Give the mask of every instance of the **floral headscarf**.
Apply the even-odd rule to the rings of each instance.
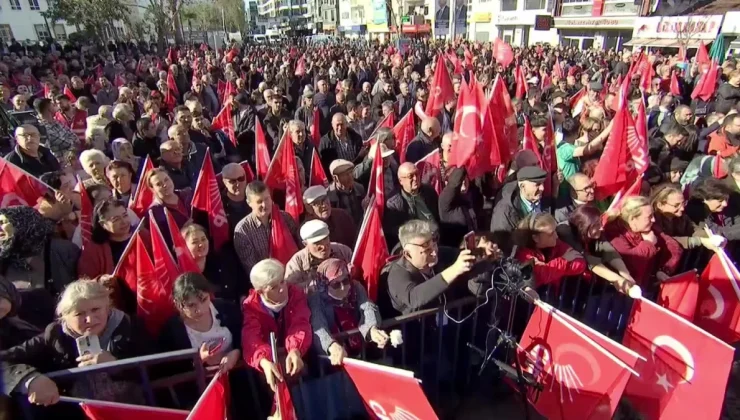
[[[330,258],[320,263],[316,270],[320,279],[317,283],[317,290],[325,301],[330,302],[335,306],[339,306],[351,309],[355,309],[356,305],[356,298],[352,284],[350,281],[350,290],[347,296],[341,302],[329,296],[330,284],[336,281],[340,281],[345,277],[349,277],[349,269],[346,262],[336,258]]]
[[[0,215],[4,215],[13,226],[14,232],[12,236],[0,241],[0,262],[11,265],[17,268],[28,271],[32,267],[27,263],[27,258],[39,255],[46,245],[48,238],[52,235],[55,226],[53,221],[45,218],[33,208],[26,206],[11,206],[0,210]]]

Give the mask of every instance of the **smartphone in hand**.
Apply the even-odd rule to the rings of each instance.
[[[76,343],[79,355],[81,356],[89,354],[95,355],[96,354],[102,353],[102,348],[101,348],[98,336],[94,335],[87,336],[82,336],[77,338]]]

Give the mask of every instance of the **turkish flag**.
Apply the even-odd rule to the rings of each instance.
[[[320,121],[321,115],[320,111],[318,107],[314,109],[313,115],[311,120],[310,135],[311,141],[315,148],[319,148],[321,136],[320,129]]]
[[[448,165],[460,167],[467,166],[469,171],[471,166],[466,165],[472,158],[476,161],[472,164],[481,164],[485,166],[487,162],[481,160],[473,157],[477,149],[483,145],[482,118],[484,105],[479,103],[480,96],[476,92],[471,90],[467,83],[463,81],[461,85],[457,104],[453,131],[458,136],[456,141],[453,142],[451,147]]]
[[[690,98],[695,99],[699,98],[705,101],[709,101],[713,96],[717,86],[718,73],[719,69],[717,62],[712,60],[707,71],[700,78],[697,82]]]
[[[553,77],[557,77],[560,79],[564,78],[563,77],[564,72],[561,64],[559,60],[559,58],[557,58],[554,66],[552,71],[552,75]]]
[[[733,348],[684,319],[648,300],[642,298],[634,300],[630,318],[624,335],[623,344],[643,356],[636,366],[639,377],[631,378],[625,392],[633,406],[648,419],[689,419],[693,418],[712,419],[719,418],[725,394],[725,390],[734,354]]]
[[[734,264],[727,256],[723,249],[711,258],[701,275],[698,295],[697,312],[694,321],[696,325],[728,343],[734,343],[740,340],[740,291],[740,275]]]
[[[660,283],[660,292],[657,301],[658,304],[668,309],[690,321],[694,320],[699,290],[699,285],[698,276],[696,270],[691,270],[686,272],[672,277]]]
[[[77,99],[70,89],[68,85],[65,85],[64,88],[63,92],[66,97],[72,102],[76,102]]]
[[[85,249],[92,239],[93,204],[86,190],[82,185],[82,181],[78,178],[78,183],[81,203],[80,212],[79,225],[81,233],[82,245],[82,249]]]
[[[192,409],[186,420],[223,420],[228,418],[230,394],[228,373],[217,372],[200,397]]]
[[[134,405],[110,402],[106,401],[87,400],[79,404],[89,420],[128,420],[132,419],[141,420],[185,420],[189,415],[188,411],[161,408],[157,407]]]
[[[351,262],[353,266],[361,268],[364,282],[368,291],[368,295],[374,302],[377,298],[378,289],[380,274],[381,270],[389,257],[389,253],[383,231],[381,215],[379,206],[373,205],[369,205],[366,210],[352,257]]]
[[[578,116],[583,111],[584,105],[584,100],[587,95],[586,88],[582,88],[572,96],[569,101],[569,107],[573,116],[574,117]]]
[[[413,372],[344,357],[343,367],[353,382],[372,418],[389,419],[418,419],[429,420],[438,419],[421,387],[419,380],[415,379]]]
[[[675,71],[671,71],[670,88],[670,93],[674,95],[675,96],[680,96],[682,95],[680,85],[677,77]]]
[[[264,181],[267,186],[274,190],[285,190],[285,211],[292,216],[294,220],[298,221],[303,211],[303,203],[301,195],[301,187],[295,155],[293,143],[286,130],[279,144],[274,157],[269,167]]]
[[[220,250],[223,245],[230,240],[229,225],[224,209],[218,184],[215,174],[210,156],[210,150],[207,148],[206,158],[204,159],[194,191],[192,199],[192,208],[205,212],[208,216],[209,224],[209,234],[213,241],[215,250]]]
[[[295,73],[294,71],[295,76],[301,76],[305,75],[306,69],[305,59],[302,56],[297,62],[295,68]]]
[[[272,223],[270,241],[270,257],[276,259],[285,265],[298,250],[298,248],[282,217],[281,213],[277,206],[273,203],[271,214]]]
[[[637,374],[633,369],[641,356],[635,352],[619,343],[600,333],[564,313],[541,301],[534,302],[547,312],[565,322],[592,341],[625,364],[628,370],[634,374]],[[594,419],[603,418],[604,420],[611,419],[618,406],[619,398],[627,384],[631,375],[624,375],[602,400],[601,410],[595,413],[589,418]],[[609,406],[609,411],[605,410],[607,402]]]
[[[703,41],[699,41],[699,45],[696,56],[696,61],[699,66],[710,63],[710,59],[705,45]]]
[[[555,316],[547,305],[539,304],[535,308],[520,341],[517,357],[523,370],[543,385],[543,389],[539,394],[531,393],[528,397],[531,404],[544,416],[549,419],[598,418],[610,419],[616,405],[631,374],[630,366],[574,326],[562,316]]]
[[[405,116],[399,120],[393,128],[394,137],[396,141],[395,150],[399,158],[399,163],[406,163],[406,150],[411,141],[413,140],[416,135],[414,112],[407,112]]]
[[[134,293],[136,293],[137,287],[137,254],[138,243],[142,241],[140,233],[140,230],[144,223],[140,223],[126,246],[112,274],[115,277],[122,279],[129,289]]]
[[[615,194],[627,183],[635,179],[634,164],[631,158],[627,139],[629,135],[628,128],[630,115],[627,102],[625,98],[624,85],[630,84],[630,79],[626,78],[620,91],[619,106],[612,122],[612,129],[592,178],[595,184],[597,199],[602,199]]]
[[[426,116],[435,117],[441,111],[445,103],[449,99],[454,98],[454,88],[442,56],[438,55],[432,83],[430,86],[429,98],[426,105],[425,112]]]
[[[148,154],[144,163],[142,172],[134,195],[129,204],[129,208],[135,212],[141,219],[151,206],[154,200],[154,194],[145,181],[149,173],[154,167]]]
[[[442,188],[441,157],[440,150],[437,148],[415,163],[416,168],[417,167],[419,179],[424,183],[433,187],[438,194],[441,193]]]
[[[506,69],[510,65],[514,58],[513,51],[511,47],[508,43],[504,42],[497,37],[494,43],[494,48],[493,55],[497,63],[499,63]]]
[[[167,208],[165,208],[165,214],[170,235],[173,243],[173,247],[179,268],[179,273],[190,272],[200,273],[201,271],[188,248],[175,220]]]
[[[371,147],[373,155],[373,160],[371,168],[371,177],[368,185],[367,198],[374,197],[373,201],[371,201],[378,209],[380,217],[382,217],[385,206],[385,189],[384,168],[382,152],[379,142],[375,140]]]
[[[312,158],[310,170],[310,186],[321,185],[325,187],[329,187],[329,181],[321,163],[317,150],[314,147],[312,154]]]
[[[270,166],[270,157],[267,145],[263,128],[257,116],[255,116],[255,163],[256,175],[258,179],[265,180]]]
[[[153,262],[150,258],[143,241],[137,241],[136,245],[137,289],[137,315],[141,318],[152,337],[156,337],[166,321],[177,312],[173,305],[171,296],[175,280],[180,273],[157,224],[150,211],[149,217],[151,233],[151,245]]]
[[[525,96],[528,91],[528,86],[521,67],[518,63],[515,68],[515,74],[514,72],[516,86],[515,95],[516,98],[521,100]]]
[[[0,157],[0,208],[21,205],[33,207],[37,205],[38,202],[51,187],[41,181],[37,178],[15,165]]]
[[[232,106],[230,103],[223,107],[222,109],[216,117],[212,120],[211,128],[215,130],[220,130],[227,134],[230,141],[236,146],[237,142],[233,120],[232,111]]]
[[[492,111],[492,115],[494,118],[494,128],[496,128],[500,141],[508,144],[509,154],[507,158],[507,164],[511,157],[511,151],[519,150],[518,126],[517,128],[516,114],[509,94],[503,80],[498,74],[494,81],[491,99],[489,103],[489,107]],[[500,145],[499,150],[502,156],[504,156],[505,146]]]

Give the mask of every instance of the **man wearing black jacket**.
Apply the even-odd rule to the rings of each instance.
[[[416,166],[412,163],[407,162],[399,166],[398,173],[398,179],[401,189],[398,193],[386,200],[386,211],[383,218],[385,235],[390,249],[398,242],[398,228],[410,220],[417,219],[439,224],[439,210],[437,194],[433,187],[421,183]]]

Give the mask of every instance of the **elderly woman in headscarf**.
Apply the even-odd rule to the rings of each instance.
[[[321,263],[317,269],[317,274],[322,281],[318,281],[317,292],[309,295],[309,306],[311,310],[311,324],[314,335],[314,344],[319,347],[324,353],[328,354],[333,365],[341,365],[343,358],[348,355],[357,356],[362,352],[362,340],[374,341],[381,349],[388,343],[389,336],[379,328],[381,317],[378,307],[369,299],[363,286],[358,282],[351,279],[349,267],[345,261],[335,258],[329,258]],[[334,338],[338,334],[359,328],[359,333],[353,334],[346,338],[343,343]]]
[[[129,163],[135,171],[134,175],[139,172],[141,162],[141,158],[134,155],[133,144],[125,138],[117,138],[111,142],[111,149],[114,160],[123,161]]]

